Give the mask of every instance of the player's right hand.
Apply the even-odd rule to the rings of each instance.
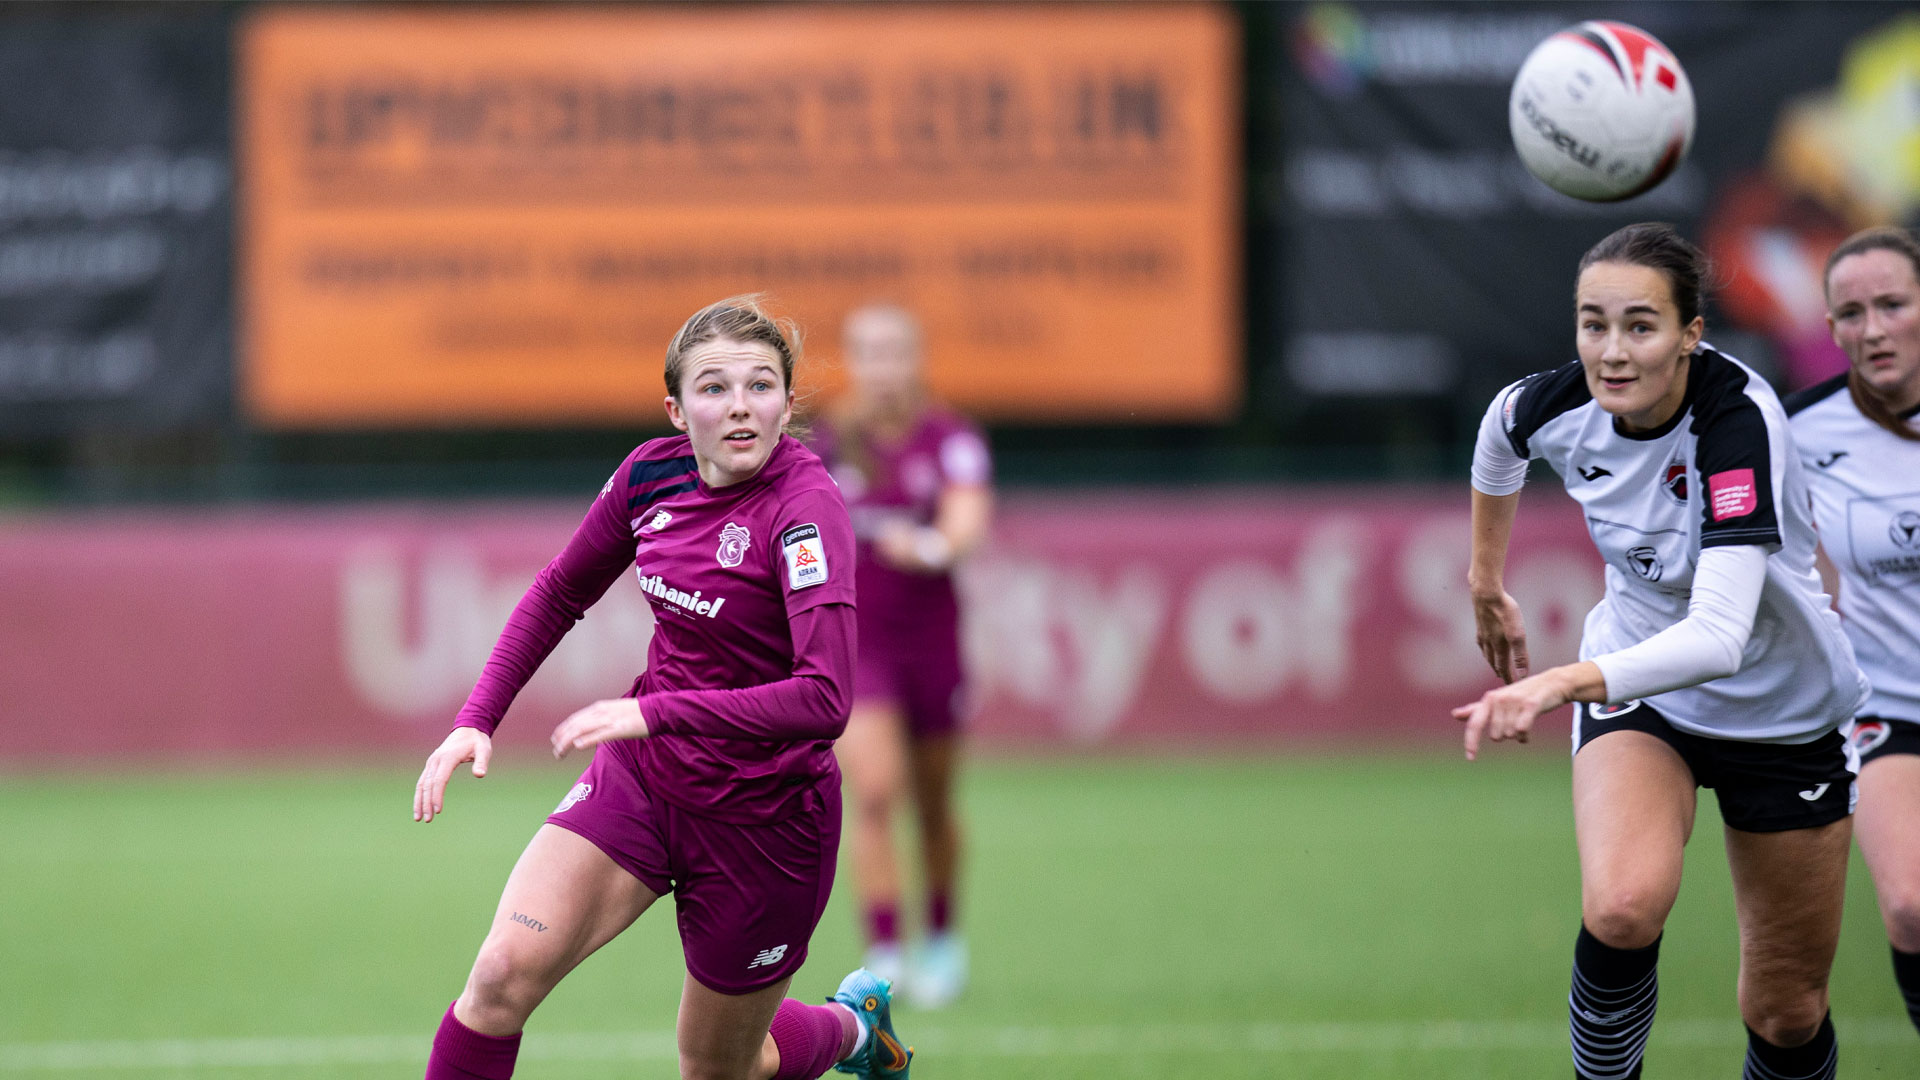
[[[1511,684],[1530,675],[1524,627],[1520,609],[1516,601],[1503,590],[1497,597],[1474,598],[1477,645],[1495,673],[1506,683]]]
[[[492,749],[490,736],[474,728],[460,727],[454,729],[429,757],[416,785],[413,807],[414,821],[429,822],[443,809],[445,789],[453,772],[460,764],[472,761],[472,774],[479,779],[486,775]]]

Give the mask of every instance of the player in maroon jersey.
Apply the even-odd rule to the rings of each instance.
[[[690,318],[667,349],[665,411],[684,435],[645,442],[616,469],[566,548],[537,578],[513,613],[453,731],[428,760],[415,790],[414,818],[428,822],[442,810],[447,779],[463,761],[484,776],[491,754],[491,734],[512,699],[573,623],[631,566],[657,616],[646,669],[624,697],[596,702],[561,722],[550,737],[556,757],[591,748],[592,762],[531,842],[511,875],[465,988],[442,1019],[426,1072],[427,1080],[510,1078],[524,1021],[566,973],[633,922],[662,894],[673,892],[687,968],[677,1026],[682,1078],[794,1080],[819,1076],[832,1067],[863,1076],[906,1077],[911,1054],[891,1034],[889,984],[862,969],[848,976],[830,1004],[809,1007],[784,995],[831,892],[842,818],[833,746],[849,715],[856,639],[852,530],[842,499],[819,459],[783,431],[791,416],[795,334],[744,296],[714,304]]]
[[[921,1005],[940,1006],[959,994],[966,978],[966,951],[953,921],[960,838],[952,797],[962,685],[958,610],[952,575],[954,564],[985,537],[991,513],[990,462],[985,441],[967,420],[930,399],[923,380],[920,329],[908,311],[877,304],[856,310],[846,320],[843,341],[850,387],[815,440],[848,502],[858,540],[860,659],[856,670],[854,711],[837,750],[851,788],[854,870],[865,913],[869,969],[893,978],[904,967],[899,942],[900,878],[892,842],[893,812],[911,795],[916,812],[927,890],[926,931],[905,987]]]

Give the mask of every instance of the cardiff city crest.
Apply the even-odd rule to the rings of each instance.
[[[717,557],[720,566],[724,568],[736,567],[743,562],[751,540],[749,530],[730,521],[721,531]]]

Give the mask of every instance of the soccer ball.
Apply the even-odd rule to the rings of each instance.
[[[1694,98],[1686,73],[1669,49],[1647,32],[1621,22],[1588,21],[1555,33],[1536,46],[1523,63],[1512,86],[1509,105],[1510,131],[1517,153],[1530,172],[1557,191],[1586,201],[1607,202],[1632,198],[1654,188],[1676,168],[1691,146],[1695,124]]]

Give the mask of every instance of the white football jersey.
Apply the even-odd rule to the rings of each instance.
[[[1840,574],[1839,605],[1844,627],[1873,690],[1860,714],[1920,723],[1920,442],[1904,440],[1866,418],[1854,404],[1843,375],[1786,399],[1791,428],[1809,479],[1813,516],[1828,557]]]
[[[1578,361],[1522,379],[1497,394],[1483,423],[1474,461],[1474,486],[1488,495],[1512,494],[1523,485],[1525,459],[1543,459],[1560,475],[1585,514],[1591,538],[1605,561],[1605,594],[1585,621],[1580,657],[1588,659],[1638,644],[1686,618],[1695,562],[1704,546],[1756,545],[1768,552],[1766,580],[1740,669],[1732,675],[1647,698],[1677,727],[1703,736],[1763,742],[1809,742],[1851,719],[1867,687],[1814,568],[1815,533],[1809,514],[1807,484],[1781,403],[1767,383],[1743,364],[1703,344],[1692,357],[1684,404],[1671,420],[1654,431],[1626,433],[1593,400]]]

